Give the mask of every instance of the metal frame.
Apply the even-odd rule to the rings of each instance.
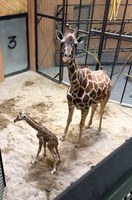
[[[37,42],[38,38],[38,31],[37,27],[38,23],[42,20],[43,17],[46,18],[52,19],[56,21],[57,22],[61,21],[62,23],[61,30],[63,30],[64,24],[65,23],[67,19],[64,17],[68,15],[64,14],[67,13],[67,8],[66,10],[67,6],[68,0],[62,0],[62,6],[60,10],[58,12],[56,16],[45,15],[47,14],[37,12],[37,0],[35,0],[35,36],[36,52],[36,71],[42,75],[56,82],[61,83],[63,79],[63,65],[61,53],[61,48],[60,51],[60,63],[59,72],[54,78],[46,74],[39,71],[38,68],[38,40]],[[58,16],[62,11],[62,18],[59,18]],[[55,79],[58,75],[59,77],[59,81]],[[38,16],[41,17],[38,21]]]

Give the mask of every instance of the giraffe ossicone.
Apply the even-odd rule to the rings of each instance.
[[[81,137],[85,123],[85,121],[89,111],[90,106],[91,108],[91,114],[88,126],[89,127],[92,125],[93,117],[99,103],[100,103],[100,118],[99,122],[98,133],[100,133],[102,124],[102,119],[104,112],[105,107],[108,101],[110,96],[111,88],[110,80],[108,76],[105,71],[101,70],[95,71],[93,71],[87,68],[88,67],[78,66],[78,65],[75,58],[75,52],[77,44],[84,42],[86,35],[77,37],[77,30],[72,30],[67,26],[66,26],[63,34],[59,31],[56,31],[56,35],[57,39],[61,42],[62,47],[61,45],[62,56],[63,62],[67,63],[70,86],[68,89],[67,93],[68,107],[69,111],[68,115],[67,122],[65,129],[64,134],[62,138],[64,140],[66,136],[69,126],[72,120],[73,113],[75,108],[81,110],[81,117],[80,126],[79,124],[80,129],[78,141],[78,143],[81,143]]]
[[[42,145],[44,148],[44,156],[46,156],[46,144],[47,146],[47,147],[51,153],[54,159],[53,168],[51,171],[52,175],[55,171],[56,173],[56,167],[59,160],[60,162],[60,155],[58,149],[58,139],[56,135],[48,129],[34,120],[34,119],[27,115],[24,115],[26,114],[20,112],[19,114],[14,121],[15,122],[24,120],[33,128],[38,131],[36,135],[39,141],[39,147],[36,155],[35,160],[32,161],[32,164],[36,164],[36,162],[40,159],[38,158],[40,151],[41,153]]]

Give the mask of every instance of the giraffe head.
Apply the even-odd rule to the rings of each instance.
[[[86,35],[81,36],[77,37],[77,30],[75,29],[71,31],[71,30],[67,24],[65,28],[63,35],[58,29],[56,32],[57,39],[61,42],[62,46],[63,62],[68,63],[70,63],[75,57],[75,51],[77,44],[79,44],[83,43],[85,38],[86,38]]]
[[[20,121],[25,119],[25,116],[21,111],[14,121],[15,122]]]

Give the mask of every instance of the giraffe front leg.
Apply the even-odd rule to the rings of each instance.
[[[88,114],[89,108],[87,111],[81,110],[81,119],[79,127],[80,125],[80,129],[78,141],[78,146],[76,147],[78,147],[82,145],[82,141],[81,138],[84,127],[86,118]]]
[[[40,137],[39,142],[39,147],[37,152],[36,157],[32,162],[32,164],[36,164],[36,163],[38,160],[39,153],[40,153],[42,148],[43,142],[43,141]]]
[[[68,115],[67,122],[65,129],[64,134],[61,139],[63,141],[64,141],[68,130],[70,124],[72,120],[72,117],[74,112],[74,108],[75,108],[73,104],[70,102],[68,102],[68,107],[69,111]]]

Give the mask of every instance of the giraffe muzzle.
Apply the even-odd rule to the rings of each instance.
[[[63,56],[63,62],[65,63],[69,63],[71,60],[71,56]]]

